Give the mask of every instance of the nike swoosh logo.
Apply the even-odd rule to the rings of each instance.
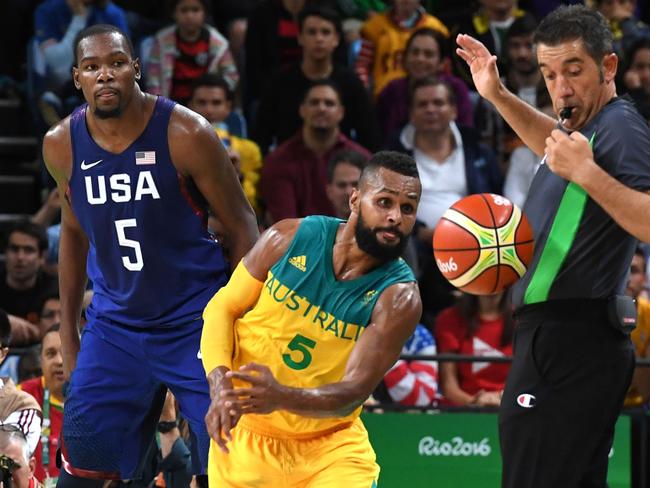
[[[81,166],[80,166],[82,170],[86,170],[91,168],[101,163],[104,160],[99,160],[93,163],[86,164],[85,160],[82,161]]]
[[[197,359],[202,360],[202,355],[200,349],[197,353]]]

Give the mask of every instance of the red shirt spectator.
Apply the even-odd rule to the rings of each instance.
[[[500,295],[484,297],[467,296],[460,300],[475,301],[492,301],[493,311],[486,313],[475,306],[476,312],[473,320],[478,321],[471,332],[469,321],[464,316],[459,306],[450,307],[442,311],[437,318],[435,326],[435,336],[439,353],[453,353],[478,356],[512,356],[512,333],[506,333],[510,337],[504,342],[504,331],[505,327],[504,314],[497,311],[498,303],[506,300]],[[479,397],[482,392],[502,392],[510,365],[505,363],[477,362],[459,362],[457,363],[442,363],[441,368],[440,381],[443,393],[450,402],[460,404],[481,404]],[[445,369],[451,369],[451,375],[443,373]]]
[[[38,444],[34,455],[36,459],[35,477],[42,482],[46,477],[57,478],[59,474],[59,470],[56,466],[55,459],[63,418],[63,403],[49,393],[49,409],[46,405],[45,396],[45,379],[43,376],[31,379],[20,384],[20,388],[24,391],[30,394],[37,400],[43,411],[43,435],[47,429],[46,422],[46,410],[49,410],[49,450],[44,457],[42,439]]]
[[[42,482],[47,478],[58,478],[59,470],[56,465],[55,458],[60,436],[63,418],[63,396],[62,389],[64,380],[63,373],[63,364],[61,352],[61,342],[58,325],[54,325],[43,337],[42,342],[41,361],[43,376],[25,381],[20,384],[19,388],[33,396],[41,407],[43,420],[42,421],[41,441],[37,445],[34,455],[36,460],[35,477]],[[43,443],[44,438],[48,439],[48,443]]]
[[[328,162],[334,153],[343,149],[351,149],[369,157],[369,152],[340,133],[339,126],[343,116],[343,108],[340,95],[332,81],[323,80],[314,83],[307,92],[300,107],[300,114],[304,121],[302,129],[279,147],[266,158],[262,169],[261,186],[263,196],[270,218],[274,222],[287,218],[303,217],[311,214],[334,215],[334,211],[326,193]]]

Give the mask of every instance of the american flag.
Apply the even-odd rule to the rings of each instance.
[[[155,151],[140,151],[135,153],[135,159],[136,165],[152,165],[156,163]]]

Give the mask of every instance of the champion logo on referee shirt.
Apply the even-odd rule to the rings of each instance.
[[[135,161],[136,165],[152,165],[156,164],[156,151],[136,151],[135,154]]]
[[[533,395],[526,393],[522,394],[520,394],[517,398],[517,402],[521,407],[526,408],[533,408],[535,405],[536,401],[536,397]]]

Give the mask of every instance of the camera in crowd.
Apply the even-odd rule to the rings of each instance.
[[[3,488],[12,488],[12,476],[14,471],[18,466],[16,462],[8,456],[4,455],[0,455],[0,486]]]

